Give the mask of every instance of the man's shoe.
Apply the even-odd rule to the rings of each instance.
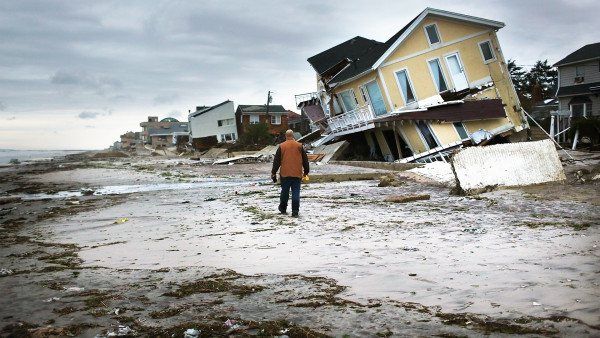
[[[286,210],[280,206],[279,205],[278,210],[279,210],[281,214],[286,214]]]
[[[298,218],[299,217],[298,212],[292,212],[292,217]]]

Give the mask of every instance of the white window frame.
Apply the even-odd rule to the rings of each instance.
[[[444,83],[446,86],[446,90],[444,91],[449,91],[450,89],[449,83],[446,78],[445,70],[443,65],[444,63],[442,62],[440,57],[436,57],[426,60],[427,65],[430,72],[431,77],[438,94],[442,92],[438,87],[435,80],[436,76],[433,72],[432,67],[431,69],[430,62],[436,60],[437,60],[442,76]]]
[[[385,106],[385,99],[383,96],[384,92],[381,91],[381,87],[377,81],[377,77],[373,77],[368,80],[362,83],[359,87],[361,90],[361,94],[366,96],[368,98],[368,102],[365,102],[365,105],[369,105],[370,108],[372,112],[376,117],[380,117],[388,114],[389,113],[387,110],[387,106]],[[382,97],[384,104],[385,109],[386,107],[386,113],[384,114],[377,115],[374,106],[373,108],[372,100],[366,86],[374,82],[375,82],[379,90]]]
[[[361,95],[362,101],[363,99],[363,104],[366,105],[370,104],[370,98],[368,94],[368,92],[366,88],[366,83],[358,86]]]
[[[468,130],[464,124],[465,123],[459,122],[452,122],[452,125],[457,135],[459,140],[464,140],[469,139],[469,135],[470,135]],[[457,123],[460,124],[465,131],[467,135],[467,138],[463,139],[460,135],[460,134],[457,129],[455,124]]]
[[[249,115],[249,124],[256,124],[260,123],[260,119],[259,115]]]
[[[276,115],[274,114],[270,116],[270,120],[272,125],[281,125],[281,115]]]
[[[478,43],[479,50],[484,64],[487,64],[493,62],[497,60],[496,54],[492,43],[491,40],[487,39],[489,40],[482,41]],[[487,43],[489,45],[490,51],[492,55],[492,58],[488,60],[486,60],[482,49],[482,45]]]
[[[228,119],[226,119],[218,120],[218,127],[222,127],[229,126],[234,124],[234,119],[232,118]],[[219,124],[220,122],[220,126]]]
[[[408,69],[408,68],[404,67],[406,68],[399,69],[395,71],[394,72],[395,79],[400,93],[404,103],[404,106],[409,106],[418,105],[418,97],[413,85],[412,82]],[[408,84],[412,92],[414,99],[414,101],[408,102],[404,96],[403,91],[398,78],[398,73],[405,71],[403,72],[405,72],[408,82]]]
[[[582,117],[588,117],[592,116],[592,109],[589,109],[589,116],[588,114],[588,110],[589,106],[587,105],[592,105],[592,107],[593,107],[592,103],[586,102],[583,103],[569,104],[569,109],[571,113],[571,117],[573,117],[573,106],[577,106],[579,105],[583,106],[583,112]]]
[[[450,64],[449,66],[448,62],[448,57],[452,56],[452,55],[456,54],[458,62],[462,67],[467,85],[467,88],[470,88],[470,83],[466,70],[465,65],[462,60],[459,50],[454,50],[443,55],[444,61],[445,66],[447,67],[449,78],[451,80],[452,88],[450,89],[456,90],[456,85],[452,76]]]
[[[352,88],[339,92],[338,94],[340,98],[341,104],[342,102],[342,107],[345,113],[355,110],[358,106],[359,106],[357,98],[353,89]],[[355,106],[353,109],[349,109],[347,108],[342,96],[345,93],[349,93],[350,95],[351,100],[353,100]]]
[[[221,134],[221,142],[234,141],[236,140],[236,136],[235,133],[228,133],[226,134]],[[230,137],[229,141],[228,139],[227,141],[227,137]]]
[[[427,25],[424,25],[423,27],[428,43],[431,48],[439,46],[443,44],[443,43],[440,31],[438,26],[436,22]],[[432,43],[430,39],[430,37],[427,31],[427,28],[433,26],[434,26],[436,31],[437,35],[439,41],[435,43]]]

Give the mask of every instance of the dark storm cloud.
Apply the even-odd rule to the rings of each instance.
[[[101,113],[97,112],[91,112],[85,111],[78,114],[78,118],[83,119],[95,119],[96,117],[101,115]]]

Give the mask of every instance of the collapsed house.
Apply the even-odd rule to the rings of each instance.
[[[296,95],[296,104],[320,129],[320,136],[311,145],[315,147],[337,139],[347,139],[354,145],[350,148],[371,158],[403,162],[421,162],[445,159],[451,152],[468,144],[483,144],[496,137],[512,141],[525,140],[528,127],[495,32],[505,25],[501,22],[431,8],[427,8],[384,43],[357,36],[307,59],[317,74],[317,92]]]

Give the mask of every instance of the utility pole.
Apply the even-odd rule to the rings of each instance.
[[[272,98],[271,93],[269,90],[268,93],[266,108],[266,112],[267,122],[269,119],[269,105],[272,101]]]

